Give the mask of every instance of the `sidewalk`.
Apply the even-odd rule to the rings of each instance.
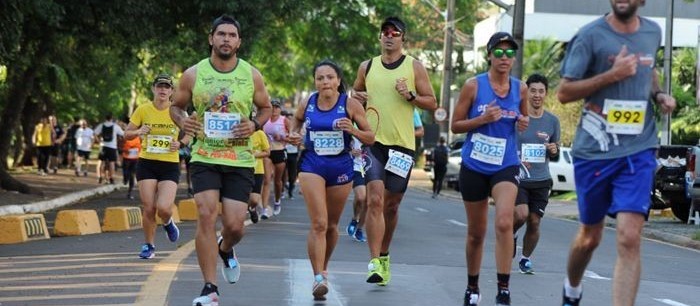
[[[35,169],[20,169],[13,173],[13,177],[43,192],[43,196],[34,194],[23,194],[0,189],[0,215],[30,213],[40,212],[76,203],[84,199],[101,194],[109,193],[122,187],[122,180],[121,169],[117,169],[114,176],[115,184],[98,184],[98,179],[95,171],[96,167],[96,161],[90,164],[88,176],[76,176],[73,169],[59,169],[57,173],[43,176],[38,175]]]
[[[700,227],[695,225],[690,225],[682,223],[673,217],[667,217],[655,215],[659,211],[653,211],[643,230],[643,236],[647,238],[666,242],[672,244],[700,250]],[[557,218],[578,221],[578,212],[577,203],[574,201],[551,200],[546,209],[545,218]],[[421,169],[414,168],[411,175],[410,187],[427,193],[432,193],[432,183],[428,177],[426,172]],[[440,197],[452,199],[461,202],[461,194],[453,189],[444,187],[441,192]],[[615,228],[615,220],[610,218],[606,218],[606,226]]]

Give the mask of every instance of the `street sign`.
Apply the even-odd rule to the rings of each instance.
[[[435,110],[434,115],[435,120],[440,122],[445,120],[447,117],[447,113],[445,109],[441,107],[440,107]]]

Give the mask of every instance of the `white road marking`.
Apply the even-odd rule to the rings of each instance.
[[[654,300],[668,305],[677,306],[691,306],[686,304],[678,302],[677,302],[673,300],[667,299],[657,299],[655,298]]]
[[[298,259],[288,259],[287,280],[289,287],[290,296],[288,300],[290,305],[307,305],[311,302],[315,305],[324,305],[328,302],[328,305],[338,305],[342,306],[347,304],[347,300],[341,293],[340,286],[334,284],[334,278],[332,274],[329,275],[329,291],[326,295],[327,301],[323,302],[314,302],[312,294],[313,276],[313,272],[308,260]]]
[[[584,277],[586,277],[594,279],[607,280],[611,280],[611,278],[603,277],[592,271],[588,270],[586,270],[584,274]]]
[[[430,211],[429,210],[419,207],[415,207],[415,211],[416,210],[420,212],[426,213]]]
[[[446,221],[455,225],[466,227],[467,226],[466,224],[452,219],[449,219]]]

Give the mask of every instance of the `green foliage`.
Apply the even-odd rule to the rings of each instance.
[[[528,40],[524,45],[523,52],[523,79],[534,73],[539,73],[548,78],[550,88],[556,88],[559,80],[559,71],[560,63],[563,57],[564,48],[562,43],[550,38],[540,40]]]

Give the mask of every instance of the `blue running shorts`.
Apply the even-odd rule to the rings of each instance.
[[[653,184],[656,165],[656,149],[649,149],[626,157],[612,159],[590,160],[575,158],[574,163],[575,181],[580,219],[583,224],[592,225],[601,222],[606,214],[614,218],[620,212],[628,212],[637,213],[647,216],[650,206],[650,195]]]
[[[348,153],[341,153],[340,155],[330,156],[320,156],[311,151],[304,150],[302,153],[300,161],[300,172],[314,173],[324,178],[326,187],[346,184],[352,182],[354,177],[353,164],[352,156]]]

